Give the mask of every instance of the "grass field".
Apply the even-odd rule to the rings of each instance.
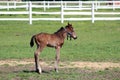
[[[61,50],[61,60],[64,61],[87,61],[106,61],[119,62],[120,60],[120,36],[120,22],[118,21],[98,21],[93,24],[89,21],[85,21],[87,22],[69,22],[72,23],[75,29],[78,39],[76,40],[65,40],[65,43],[62,49]],[[61,26],[65,26],[67,23],[61,24],[60,22],[47,22],[41,21],[33,22],[33,25],[29,25],[28,22],[6,21],[0,21],[0,34],[1,38],[0,45],[0,59],[16,59],[29,58],[33,58],[33,54],[36,48],[36,45],[34,48],[30,48],[29,43],[31,36],[37,33],[44,32],[52,33],[59,29]],[[50,48],[45,48],[41,54],[41,59],[46,60],[54,60],[55,52],[55,50]]]
[[[72,62],[81,61],[86,62],[84,61],[97,62],[112,62],[119,63],[120,59],[120,21],[97,21],[93,24],[89,21],[82,21],[78,22],[69,22],[72,23],[75,29],[78,39],[76,40],[69,40],[65,39],[65,42],[61,50],[61,61],[64,62]],[[29,43],[32,36],[33,35],[42,32],[53,33],[63,26],[63,27],[68,23],[67,21],[62,24],[60,22],[52,21],[39,21],[33,22],[33,25],[29,25],[27,21],[0,21],[0,60],[9,60],[14,59],[16,60],[33,59],[34,52],[36,48],[36,46],[32,47],[31,49]],[[61,68],[59,73],[55,73],[52,69],[51,71],[48,67],[43,69],[47,71],[40,75],[36,74],[33,70],[34,70],[34,65],[32,64],[26,65],[22,65],[10,66],[6,64],[1,66],[0,67],[0,80],[51,80],[118,80],[120,79],[119,74],[120,76],[120,68],[113,68],[111,69],[107,68],[104,70],[95,70],[86,68],[80,69],[82,68]],[[41,54],[40,57],[41,60],[47,62],[53,62],[55,57],[55,49],[51,48],[45,48]],[[2,15],[1,17],[28,17],[25,15],[18,15],[20,16],[12,15]],[[37,15],[33,15],[34,17],[39,17],[37,16]],[[52,9],[54,10],[49,10],[52,11],[57,9]],[[46,15],[41,15],[40,17]]]

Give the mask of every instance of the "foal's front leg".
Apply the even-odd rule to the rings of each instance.
[[[60,59],[60,47],[56,47],[56,55],[55,60],[56,58],[55,65],[55,71],[58,72],[58,66]]]

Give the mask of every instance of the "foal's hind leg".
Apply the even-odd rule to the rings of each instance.
[[[37,49],[34,54],[35,62],[36,72],[41,73],[42,72],[41,67],[39,64],[39,57],[40,47],[38,48]]]
[[[58,66],[60,59],[60,47],[56,47],[56,55],[55,60],[56,58],[55,65],[55,71],[58,72]]]
[[[42,47],[38,46],[37,49],[34,54],[35,61],[36,73],[37,71],[40,75],[42,72],[42,70],[40,65],[39,64],[39,55],[41,51],[42,53],[42,49],[45,47]]]

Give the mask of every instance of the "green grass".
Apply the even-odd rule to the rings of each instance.
[[[120,25],[119,27],[120,23],[119,21],[97,21],[93,24],[89,21],[81,22],[83,21],[79,22],[69,22],[72,23],[75,29],[78,39],[76,40],[66,40],[65,38],[65,43],[62,48],[61,51],[61,61],[106,61],[119,62],[120,60]],[[0,35],[1,39],[0,44],[0,59],[18,59],[29,58],[33,58],[33,54],[36,48],[36,45],[34,48],[30,48],[29,43],[31,36],[37,33],[44,32],[52,33],[54,32],[62,26],[65,26],[67,23],[61,24],[60,22],[48,21],[39,21],[33,22],[33,25],[29,25],[28,22],[16,21],[0,21]],[[45,48],[42,53],[41,52],[40,58],[47,61],[50,60],[54,60],[55,54],[55,50],[51,48]]]

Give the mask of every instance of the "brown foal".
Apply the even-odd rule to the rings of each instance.
[[[64,40],[68,35],[70,38],[77,39],[77,37],[72,26],[73,25],[68,23],[68,25],[64,27],[62,27],[56,32],[52,34],[44,33],[40,33],[32,36],[30,43],[30,46],[33,47],[34,45],[34,40],[37,46],[37,48],[34,54],[35,62],[36,72],[40,73],[38,74],[42,73],[42,70],[40,65],[39,64],[39,54],[42,52],[43,48],[47,47],[46,46],[55,48],[56,50],[56,54],[55,61],[56,59],[55,64],[55,71],[58,72],[58,65],[60,58],[60,49],[64,43]]]

